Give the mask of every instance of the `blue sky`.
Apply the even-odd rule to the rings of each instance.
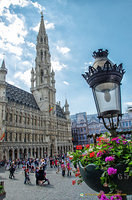
[[[87,112],[87,114],[97,113],[94,102],[91,90],[81,75],[94,60],[92,57],[92,52],[101,48],[109,50],[109,57],[114,63],[118,64],[123,63],[126,72],[122,81],[121,92],[122,90],[122,108],[125,113],[128,105],[132,105],[132,68],[131,64],[132,42],[132,0],[50,0],[0,0],[0,62],[2,63],[3,56],[8,70],[7,81],[8,82],[30,92],[30,74],[31,68],[35,66],[35,62],[36,52],[35,48],[38,29],[38,25],[41,17],[40,12],[43,11],[46,29],[48,35],[52,66],[55,70],[56,86],[57,91],[56,96],[56,101],[61,101],[61,105],[63,106],[66,98],[68,99],[71,115],[79,112]]]

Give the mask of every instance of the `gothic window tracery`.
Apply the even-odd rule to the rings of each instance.
[[[43,83],[43,74],[44,76],[43,71],[42,69],[40,75],[41,77],[40,81],[41,79],[41,83]]]
[[[44,39],[44,43],[46,44],[46,36]]]
[[[19,133],[19,140],[21,143],[22,139],[22,135],[23,134]]]
[[[8,111],[6,114],[6,121],[8,121]]]
[[[41,36],[40,41],[42,44],[43,42],[43,38]]]
[[[42,49],[40,53],[41,57],[41,62],[43,59],[43,53]]]
[[[12,141],[12,132],[10,132],[10,141]]]
[[[45,60],[45,64],[47,60],[46,61],[47,57],[47,52],[45,50],[44,54]]]

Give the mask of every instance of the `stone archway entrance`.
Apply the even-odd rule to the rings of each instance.
[[[32,152],[33,157],[35,157],[35,151],[33,147]]]
[[[28,158],[32,157],[31,156],[31,149],[29,147],[28,152]]]
[[[40,158],[44,157],[42,156],[42,152],[41,147],[39,148],[40,154]]]
[[[16,148],[14,151],[14,159],[17,159],[18,157],[18,153]]]
[[[24,159],[26,159],[27,155],[27,149],[24,149]]]
[[[55,145],[51,144],[50,149],[50,156],[53,157],[53,156],[54,150],[53,152],[54,148],[54,146]]]
[[[11,148],[9,151],[9,160],[12,160],[13,156],[13,152]]]
[[[19,151],[19,158],[22,159],[23,159],[23,152],[21,148]]]
[[[36,148],[36,158],[38,158],[38,148]]]

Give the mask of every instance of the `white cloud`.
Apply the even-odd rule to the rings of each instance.
[[[64,81],[62,82],[66,85],[70,85],[69,84],[67,81]]]
[[[0,53],[0,60],[3,60],[4,56],[4,55]],[[0,63],[0,65],[1,65],[1,64]]]
[[[46,9],[37,2],[32,2],[31,0],[31,3],[34,7],[39,9],[39,11],[42,11]]]
[[[17,72],[14,76],[14,78],[18,78],[22,81],[29,87],[31,86],[31,81],[30,83],[31,75],[31,69],[28,70],[23,73],[21,72]]]
[[[62,69],[67,67],[67,65],[66,65],[62,63],[62,64],[56,59],[52,60],[51,59],[51,64],[54,71],[61,71]]]
[[[34,31],[36,32],[40,31],[39,30],[40,23],[39,23],[34,27],[30,29]]]
[[[25,43],[25,36],[27,35],[27,31],[25,27],[24,21],[24,17],[23,16],[19,16],[19,17],[15,14],[13,12],[13,14],[7,9],[5,9],[3,13],[3,17],[6,19],[5,22],[0,21],[0,46],[2,51],[6,53],[4,54],[11,53],[12,53],[19,57],[21,56],[23,51],[21,47],[21,45]],[[7,8],[9,5],[8,3]],[[11,0],[10,3],[12,2]],[[20,0],[19,3],[21,2]],[[4,4],[3,5],[4,7]]]
[[[35,44],[31,42],[27,42],[27,45],[30,47],[35,48]]]
[[[30,0],[1,0],[0,3],[0,15],[2,15],[4,11],[10,7],[11,5],[16,6],[25,7],[31,5],[35,8],[36,8],[40,11],[44,11],[46,9],[37,2],[33,2]]]
[[[24,61],[23,60],[22,65],[31,67],[31,62],[27,61]]]
[[[128,106],[132,106],[132,102],[125,102],[124,104]]]
[[[60,47],[57,45],[56,49],[61,53],[64,55],[68,53],[69,51],[70,53],[70,49],[67,47]]]
[[[0,44],[0,46],[3,51],[4,53],[5,51],[5,55],[7,50],[7,54],[9,52],[14,54],[19,57],[20,56],[22,55],[22,51],[23,51],[21,47],[12,45],[13,44],[7,43],[3,43],[1,39]]]
[[[6,42],[11,43],[15,45],[22,44],[25,42],[24,39],[24,38],[27,34],[27,30],[25,29],[23,17],[21,18],[23,19],[19,18],[16,14],[11,14],[9,10],[4,14],[4,15],[8,21],[9,23],[7,26],[4,22],[0,22],[0,37],[1,37],[3,42]]]
[[[29,5],[30,1],[28,0],[1,0],[0,3],[0,15],[2,15],[6,8],[7,10],[11,5],[16,6],[17,5],[21,7],[24,7]]]
[[[48,23],[47,19],[46,21],[45,19],[45,28],[48,29],[54,29],[55,27],[54,23]]]
[[[10,81],[6,81],[10,84],[16,86],[15,83],[15,82],[8,80]]]

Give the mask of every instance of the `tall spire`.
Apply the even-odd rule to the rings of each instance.
[[[7,69],[5,67],[5,63],[4,58],[1,66],[1,69]]]
[[[42,35],[46,33],[45,28],[43,16],[43,12],[41,12],[41,20],[39,30],[39,35]]]
[[[67,119],[71,119],[70,118],[69,105],[67,101],[67,98],[65,101],[65,106],[64,104],[65,110],[65,115]]]
[[[5,66],[5,63],[4,58],[1,66],[0,69],[0,82],[5,83],[6,79],[7,70]]]
[[[55,110],[55,101],[56,103],[55,95],[56,91],[55,86],[55,81],[54,77],[55,75],[53,71],[51,71],[51,65],[49,48],[48,41],[48,36],[47,36],[45,27],[44,22],[43,13],[41,13],[41,20],[39,30],[39,32],[37,36],[36,53],[35,65],[35,69],[31,71],[31,90],[40,109],[40,110],[44,112],[48,115],[50,114],[51,116],[51,112],[49,112],[50,108],[53,107],[54,107]]]

